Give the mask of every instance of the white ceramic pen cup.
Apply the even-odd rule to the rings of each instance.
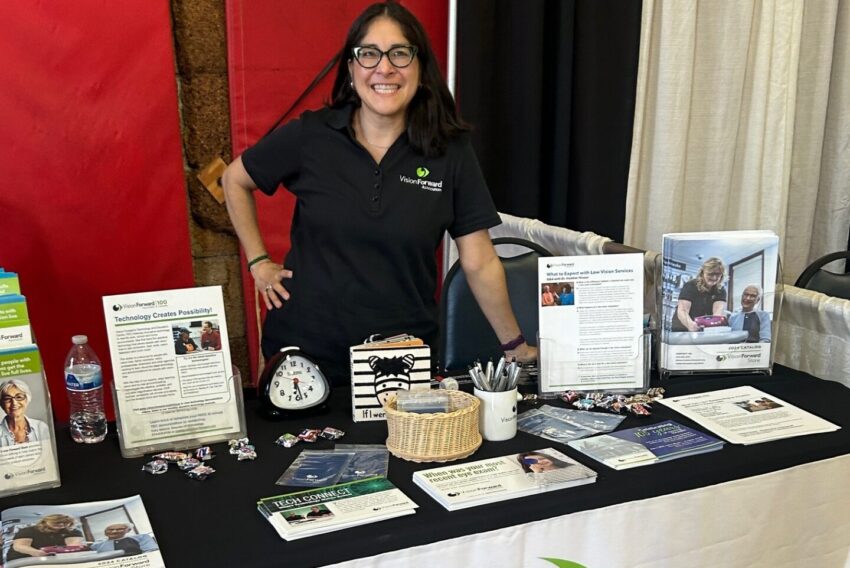
[[[473,393],[481,402],[479,409],[479,429],[484,439],[488,441],[501,441],[513,438],[517,431],[517,388],[508,391],[496,392],[483,391],[476,388]]]

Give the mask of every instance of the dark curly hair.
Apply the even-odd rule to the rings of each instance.
[[[461,120],[456,109],[455,102],[441,74],[429,40],[422,25],[410,11],[397,3],[389,1],[370,5],[352,23],[340,53],[336,76],[332,91],[331,108],[339,108],[352,103],[359,108],[361,100],[351,85],[348,65],[352,57],[352,49],[360,44],[373,20],[380,17],[388,17],[398,24],[407,40],[418,48],[417,54],[420,70],[420,87],[407,108],[406,127],[411,146],[430,158],[444,154],[449,140],[470,129],[468,125]]]

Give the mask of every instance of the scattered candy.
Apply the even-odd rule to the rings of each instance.
[[[199,459],[190,457],[183,460],[177,461],[177,467],[183,471],[187,471],[195,468],[202,464]]]
[[[212,459],[214,456],[214,454],[209,446],[205,446],[197,449],[194,453],[195,458],[202,461],[206,461]]]
[[[257,458],[257,454],[253,445],[244,445],[238,449],[237,457],[238,461],[253,460]]]
[[[315,429],[305,429],[297,436],[303,441],[312,443],[316,441],[318,436],[321,432],[321,430]]]
[[[325,427],[319,435],[323,438],[330,440],[336,440],[344,436],[345,432],[341,430],[331,427]]]
[[[160,459],[156,459],[147,463],[143,466],[142,470],[153,475],[157,475],[165,473],[168,469],[168,462],[164,460]]]
[[[664,388],[656,387],[649,390],[645,393],[640,393],[629,396],[621,394],[598,392],[583,393],[575,391],[567,391],[560,395],[562,400],[581,410],[598,409],[620,414],[629,412],[638,416],[650,416],[650,406],[656,400],[664,397]]]
[[[189,457],[189,455],[183,452],[173,451],[168,451],[170,452],[165,452],[155,455],[154,458],[164,460],[175,463],[179,461],[183,460]]]
[[[192,479],[200,480],[204,480],[216,471],[211,467],[204,465],[199,465],[185,474]]]
[[[290,433],[285,433],[278,438],[275,442],[278,445],[283,446],[289,448],[300,442],[300,438]]]

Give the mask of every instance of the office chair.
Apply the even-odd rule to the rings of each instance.
[[[491,358],[498,360],[503,354],[500,348],[501,344],[474,298],[460,264],[457,260],[447,274],[442,288],[440,315],[441,332],[440,339],[440,370],[446,372],[466,371],[468,366],[478,360],[485,361]],[[552,255],[544,248],[533,242],[513,237],[493,238],[493,246],[508,245],[528,248],[529,252],[511,257],[500,257],[504,267],[511,304],[522,333],[529,344],[536,345],[538,326],[538,305],[540,294],[538,287],[538,258]]]
[[[850,258],[850,251],[840,251],[825,255],[811,263],[803,272],[795,283],[796,287],[820,292],[835,297],[850,300],[850,273],[834,273],[820,268],[831,262],[842,258],[846,259]]]

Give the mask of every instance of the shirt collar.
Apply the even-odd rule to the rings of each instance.
[[[338,130],[342,130],[348,128],[351,122],[351,119],[354,108],[354,104],[346,104],[345,106],[338,108],[331,108],[326,119],[326,123],[331,127]]]

